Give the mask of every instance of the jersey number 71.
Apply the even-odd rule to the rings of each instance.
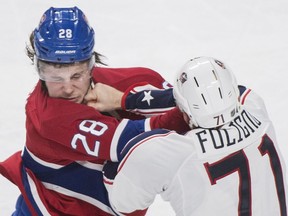
[[[254,196],[251,193],[251,182],[249,164],[248,158],[243,150],[240,150],[219,161],[215,162],[211,164],[207,163],[204,164],[210,179],[211,185],[216,185],[217,181],[235,172],[238,172],[240,185],[239,186],[239,192],[238,215],[241,216],[252,216],[251,196]],[[275,181],[275,185],[279,202],[280,211],[282,216],[286,216],[287,214],[285,193],[283,177],[283,174],[279,157],[272,141],[266,134],[262,139],[262,141],[258,148],[263,158],[266,154],[269,158],[270,164]]]

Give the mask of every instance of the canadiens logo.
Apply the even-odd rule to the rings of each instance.
[[[183,71],[179,78],[179,80],[182,84],[187,81],[187,74],[184,72]]]
[[[215,63],[217,63],[221,68],[226,69],[226,68],[224,64],[225,63],[220,62],[222,61],[216,60],[215,59]]]

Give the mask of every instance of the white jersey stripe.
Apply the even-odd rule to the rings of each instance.
[[[28,181],[30,188],[31,193],[33,197],[33,198],[37,205],[43,215],[50,215],[45,206],[41,200],[38,194],[36,186],[33,180],[29,175],[30,174],[26,174],[27,176]]]
[[[78,199],[82,200],[100,208],[101,210],[111,214],[113,214],[113,212],[110,207],[107,206],[101,202],[97,200],[83,194],[78,193],[67,189],[60,186],[56,185],[50,183],[42,182],[44,186],[48,189],[55,191],[55,192],[63,194],[71,197],[75,197]]]
[[[76,161],[78,164],[82,166],[90,169],[95,170],[102,172],[103,166],[103,164],[97,164],[86,161]]]
[[[117,150],[117,148],[119,140],[120,137],[122,132],[126,126],[128,121],[128,119],[123,119],[118,126],[115,132],[111,143],[110,152],[111,161],[118,161]]]
[[[54,169],[59,169],[64,167],[65,166],[61,165],[45,161],[41,159],[36,156],[31,152],[29,150],[27,147],[27,146],[25,147],[27,152],[33,159],[34,160],[38,163],[46,167],[48,167]]]
[[[148,118],[149,119],[145,119],[144,128],[145,131],[150,131],[151,130],[150,119]]]

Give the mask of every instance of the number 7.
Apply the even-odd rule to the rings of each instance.
[[[228,175],[238,171],[240,185],[239,186],[239,193],[238,216],[248,216],[252,215],[251,204],[251,183],[250,174],[249,163],[248,159],[243,150],[237,152],[228,156],[223,159],[212,164],[206,163],[204,165],[208,174],[210,179],[211,185],[215,185],[219,179],[224,178]],[[277,192],[281,214],[281,216],[286,216],[287,214],[285,193],[283,175],[280,160],[274,145],[271,139],[266,135],[262,138],[262,142],[258,148],[262,156],[267,155],[269,158],[271,167],[274,177],[275,181],[275,185]]]

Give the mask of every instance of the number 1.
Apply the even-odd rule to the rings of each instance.
[[[228,156],[223,159],[212,164],[206,163],[204,165],[209,176],[211,184],[215,185],[219,179],[224,178],[228,175],[238,171],[239,179],[239,197],[238,212],[239,216],[252,216],[251,203],[251,183],[249,165],[248,159],[243,150],[237,152]],[[271,167],[275,181],[275,185],[279,202],[281,216],[286,216],[287,214],[285,193],[283,175],[280,160],[274,145],[271,139],[266,135],[263,138],[261,143],[258,148],[262,156],[268,155]]]

